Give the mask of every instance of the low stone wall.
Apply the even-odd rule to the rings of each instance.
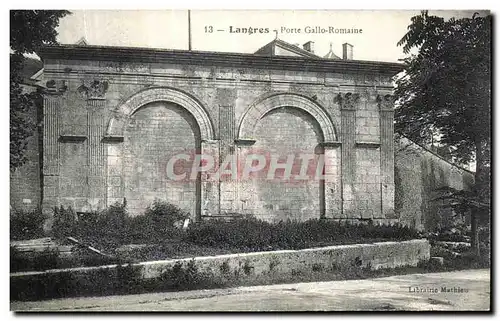
[[[412,240],[400,242],[384,242],[369,244],[342,245],[308,249],[246,253],[194,258],[199,270],[216,275],[232,273],[251,279],[270,274],[275,275],[284,274],[305,273],[317,270],[344,270],[352,267],[369,268],[373,270],[384,268],[393,268],[403,266],[416,266],[420,261],[430,259],[430,246],[427,240]],[[140,263],[144,278],[152,278],[160,276],[165,269],[180,261],[186,264],[192,259],[149,262]]]
[[[185,270],[193,260],[198,272],[218,280],[230,279],[237,279],[240,284],[245,282],[254,283],[261,278],[276,280],[285,280],[289,277],[292,282],[294,275],[307,275],[312,272],[333,272],[364,268],[372,270],[410,266],[416,266],[420,261],[430,260],[430,245],[428,241],[423,239],[398,242],[384,242],[369,244],[344,245],[298,250],[290,250],[234,254],[186,259],[168,260],[137,263],[131,265],[134,272],[135,277],[144,280],[163,280],[165,271],[172,271],[174,266]],[[43,287],[52,287],[59,291],[64,291],[65,284],[84,286],[90,281],[95,285],[122,282],[128,275],[122,266],[110,265],[109,266],[78,268],[59,270],[51,270],[40,272],[28,272],[14,273],[10,274],[11,286],[11,296],[18,297],[16,290],[29,294],[29,290],[23,288],[39,284]],[[59,279],[64,279],[66,283],[60,285],[52,284]],[[53,291],[42,289],[38,286],[36,291],[49,292]]]

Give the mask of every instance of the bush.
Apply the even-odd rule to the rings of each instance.
[[[222,285],[215,280],[212,274],[199,270],[193,259],[185,265],[180,261],[176,262],[172,267],[166,269],[159,278],[143,279],[141,271],[143,267],[130,265],[119,265],[116,269],[102,268],[91,270],[83,274],[77,274],[70,272],[65,272],[35,276],[19,277],[11,279],[10,290],[10,300],[17,300],[28,301],[76,296],[89,296],[131,294],[149,292],[174,291],[216,287]]]
[[[167,269],[161,274],[160,278],[161,282],[166,289],[183,290],[193,289],[202,284],[206,282],[210,279],[206,274],[198,270],[194,258],[187,263],[186,267],[183,267],[183,263],[181,261],[177,261],[172,267]]]
[[[214,219],[191,225],[186,236],[189,241],[202,245],[214,247],[227,247],[225,248],[237,247],[243,250],[260,249],[271,245],[272,241],[272,226],[267,222],[251,218],[228,221]]]
[[[167,231],[172,229],[177,224],[182,224],[185,219],[189,218],[189,213],[185,212],[178,207],[172,204],[158,200],[155,200],[152,205],[147,208],[145,212],[145,216],[151,219],[153,224],[161,231]]]
[[[43,214],[40,208],[33,210],[29,211],[19,210],[11,210],[10,215],[10,239],[15,240],[31,239],[43,237],[44,233],[43,226],[46,218]]]
[[[298,249],[325,244],[340,243],[349,243],[364,242],[368,240],[407,240],[420,237],[418,232],[406,226],[398,225],[375,225],[371,223],[365,224],[357,224],[343,223],[321,219],[312,219],[305,222],[289,221],[273,224],[253,218],[246,218],[229,221],[221,220],[212,220],[200,222],[191,226],[188,230],[186,238],[190,242],[202,245],[231,248],[253,251],[279,249]]]
[[[54,210],[54,219],[52,228],[52,232],[55,237],[61,239],[66,237],[75,235],[77,228],[77,218],[76,214],[71,207],[65,208],[61,205],[59,208],[55,207]]]
[[[144,215],[132,217],[128,215],[125,201],[123,204],[117,203],[100,212],[90,213],[80,217],[78,221],[75,235],[83,241],[106,250],[114,249],[123,244],[146,243],[158,243],[169,238],[181,236],[181,230],[174,225],[189,217],[189,214],[184,212],[174,205],[157,200],[152,205],[148,207]]]
[[[99,212],[86,213],[79,216],[75,236],[81,241],[96,246],[101,249],[108,249],[117,247],[127,239],[128,225],[129,218],[126,209],[126,204],[115,203],[106,209]]]
[[[41,252],[36,252],[28,254],[25,254],[19,251],[14,247],[10,246],[10,267],[11,273],[15,272],[24,271],[39,271],[58,268],[59,266],[59,251],[56,249],[52,249],[48,248]]]
[[[185,219],[189,218],[189,214],[183,211],[175,205],[165,202],[156,199],[146,210],[144,215],[127,218],[127,243],[157,243],[170,238],[179,238],[182,234],[182,230],[179,228]]]
[[[110,206],[105,210],[97,214],[97,228],[89,230],[87,235],[91,235],[90,241],[94,244],[100,244],[106,248],[113,248],[123,244],[127,238],[129,218],[126,209],[126,204],[117,203]]]

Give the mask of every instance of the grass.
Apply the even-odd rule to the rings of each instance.
[[[77,264],[78,266],[116,263],[120,264],[117,269],[99,268],[86,273],[75,274],[67,273],[58,273],[27,277],[19,276],[11,279],[11,300],[37,300],[64,297],[114,295],[153,292],[190,290],[285,283],[310,282],[375,278],[403,274],[436,272],[485,267],[489,267],[489,260],[482,259],[466,254],[457,259],[446,257],[444,265],[437,265],[430,262],[422,262],[416,267],[401,267],[390,269],[371,270],[369,266],[364,268],[355,264],[347,268],[340,268],[334,265],[330,266],[315,263],[306,273],[302,270],[293,270],[288,274],[272,274],[276,264],[271,261],[269,265],[269,273],[261,275],[257,278],[251,276],[253,272],[252,266],[245,264],[240,266],[237,271],[231,269],[229,265],[222,263],[219,268],[219,273],[199,269],[194,259],[186,263],[178,262],[169,268],[165,269],[159,277],[151,279],[142,279],[141,267],[123,263],[142,261],[233,253],[243,251],[237,245],[238,239],[244,242],[245,238],[237,238],[235,242],[222,242],[204,245],[200,244],[203,238],[194,243],[188,237],[177,239],[163,239],[161,243],[130,247],[129,251],[122,250],[121,254],[116,257],[114,262],[102,262],[94,257],[85,262],[82,256],[66,261],[49,251],[41,254],[34,264],[38,267],[44,264],[52,268]],[[312,241],[316,236],[306,236],[307,243],[299,243],[313,247],[337,244],[359,243],[360,238],[333,237],[326,241]],[[360,235],[383,236],[386,232],[376,231],[377,227],[355,227],[354,231],[365,231]],[[207,236],[216,235],[223,240],[238,231],[238,226],[234,231],[223,234],[208,233]],[[387,240],[387,238],[361,238],[363,243]],[[442,254],[438,247],[433,247],[431,256]],[[11,252],[11,263],[20,265],[12,256],[17,254],[14,248]],[[248,251],[256,251],[262,248],[258,246],[244,248]],[[278,245],[266,249],[273,250],[283,249]],[[231,224],[241,224],[248,227],[249,221]],[[316,226],[316,222],[309,222],[307,226]],[[286,247],[288,243],[284,242],[282,246]],[[344,231],[351,231],[349,226]],[[261,229],[259,233],[266,233]]]

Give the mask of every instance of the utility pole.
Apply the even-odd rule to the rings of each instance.
[[[188,50],[190,51],[192,50],[192,46],[191,31],[191,13],[189,9],[188,11]]]

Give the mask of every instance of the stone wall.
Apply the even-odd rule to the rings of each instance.
[[[183,153],[193,154],[201,143],[198,126],[195,119],[185,109],[169,103],[157,102],[144,106],[132,116],[127,128],[122,146],[123,175],[113,177],[114,197],[124,196],[127,200],[129,213],[136,214],[142,211],[156,199],[161,199],[177,205],[182,209],[192,213],[196,212],[198,184],[196,180],[174,181],[167,176],[166,170],[168,160],[178,154]],[[123,186],[122,181],[128,184]],[[122,187],[126,187],[122,193]]]
[[[295,275],[310,275],[315,272],[336,273],[357,269],[367,269],[372,270],[414,266],[430,259],[430,243],[424,239],[399,242],[384,242],[369,244],[342,245],[298,250],[290,250],[234,254],[171,260],[144,262],[132,264],[137,270],[142,279],[158,278],[166,271],[179,262],[184,269],[193,259],[198,272],[216,279],[226,279],[230,276],[235,277],[239,284],[257,283],[263,279],[270,283],[278,281],[293,282]],[[10,274],[10,285],[15,297],[23,297],[19,294],[32,287],[42,291],[51,286],[49,280],[57,280],[57,274],[62,279],[76,280],[82,287],[86,287],[104,284],[113,284],[120,276],[116,265],[109,266],[76,268],[46,271],[42,272],[22,272]],[[29,298],[34,293],[27,293]]]
[[[340,219],[363,219],[394,220],[393,147],[391,81],[394,67],[364,67],[363,62],[351,62],[340,71],[323,67],[324,63],[301,59],[312,65],[305,68],[291,57],[275,67],[271,58],[247,56],[227,59],[239,59],[238,66],[220,62],[211,64],[207,57],[190,63],[169,62],[119,56],[107,57],[109,49],[96,48],[79,61],[78,49],[64,48],[76,51],[72,58],[48,50],[44,54],[44,82],[51,85],[45,99],[44,165],[43,173],[45,178],[43,207],[47,212],[55,205],[71,206],[78,211],[93,211],[127,199],[131,214],[140,214],[156,198],[170,201],[190,211],[196,220],[203,215],[222,215],[232,213],[255,214],[268,221],[289,218],[304,219],[323,216]],[[324,155],[325,169],[321,179],[300,184],[271,184],[266,180],[246,180],[218,181],[211,172],[204,173],[193,182],[169,186],[162,175],[166,160],[162,159],[181,150],[211,154],[221,160],[228,155],[235,155],[240,159],[251,149],[293,151]],[[254,59],[271,59],[266,67],[252,67]],[[170,58],[171,52],[157,52],[158,57]],[[225,54],[211,54],[218,59],[225,59]],[[181,58],[191,57],[192,53],[182,52]],[[94,54],[107,56],[93,59]]]
[[[431,201],[438,196],[436,189],[443,187],[450,187],[460,190],[469,190],[474,182],[474,174],[447,161],[436,154],[413,143],[406,138],[402,138],[397,144],[395,156],[395,182],[396,190],[395,201],[396,211],[401,223],[414,227],[420,230],[431,231],[450,224],[453,214],[451,210],[440,207],[439,203]]]
[[[318,218],[324,207],[324,196],[321,190],[322,182],[316,179],[305,180],[301,182],[292,180],[292,175],[299,175],[300,169],[295,167],[289,176],[282,170],[277,170],[268,177],[267,171],[242,184],[248,183],[249,187],[247,190],[251,196],[248,203],[253,207],[248,209],[248,213],[252,213],[260,218],[270,217],[276,221],[289,219],[306,220],[310,218]],[[294,159],[297,154],[315,155],[315,149],[323,140],[321,130],[314,119],[310,115],[299,109],[288,108],[273,110],[260,119],[254,131],[254,138],[257,142],[251,147],[256,152],[273,153],[269,158],[280,156],[279,161],[283,163],[287,161],[287,156],[291,154]]]
[[[304,219],[323,216],[339,220],[372,219],[376,222],[401,222],[420,229],[433,230],[448,219],[451,214],[431,202],[436,187],[449,186],[459,189],[469,188],[473,182],[473,174],[457,167],[414,144],[409,148],[394,147],[390,73],[383,70],[360,71],[353,61],[351,72],[345,65],[342,71],[308,68],[289,70],[285,67],[230,67],[207,63],[195,65],[178,63],[110,60],[93,60],[87,59],[46,57],[42,85],[47,86],[44,108],[43,161],[43,194],[40,189],[39,154],[36,135],[29,140],[26,164],[11,174],[11,204],[13,208],[34,209],[43,201],[43,209],[49,214],[56,205],[71,206],[78,211],[89,211],[101,209],[127,198],[131,214],[139,214],[156,198],[169,201],[191,212],[195,217],[235,213],[253,214],[270,221],[289,218]],[[210,153],[222,161],[228,154],[240,157],[252,150],[269,151],[273,149],[325,155],[324,179],[302,182],[270,182],[266,180],[212,180],[210,172],[191,182],[181,182],[171,185],[165,177],[165,158],[179,150],[192,154],[201,151]],[[281,155],[280,162],[286,160],[286,155]],[[284,174],[279,168],[275,173]]]
[[[289,250],[249,253],[234,254],[194,258],[198,268],[211,274],[217,276],[223,273],[222,264],[226,265],[227,269],[224,273],[237,273],[244,278],[255,279],[269,274],[279,277],[283,275],[292,275],[297,272],[306,274],[316,269],[325,271],[348,270],[354,267],[365,268],[372,270],[394,268],[405,266],[417,266],[419,262],[430,260],[430,244],[426,239],[397,242],[384,242],[369,244],[342,245],[300,250]],[[144,278],[150,278],[159,277],[164,268],[173,266],[177,260],[167,260],[169,261],[145,262],[140,264],[143,268],[142,274]],[[183,264],[187,264],[192,259],[182,259]]]

